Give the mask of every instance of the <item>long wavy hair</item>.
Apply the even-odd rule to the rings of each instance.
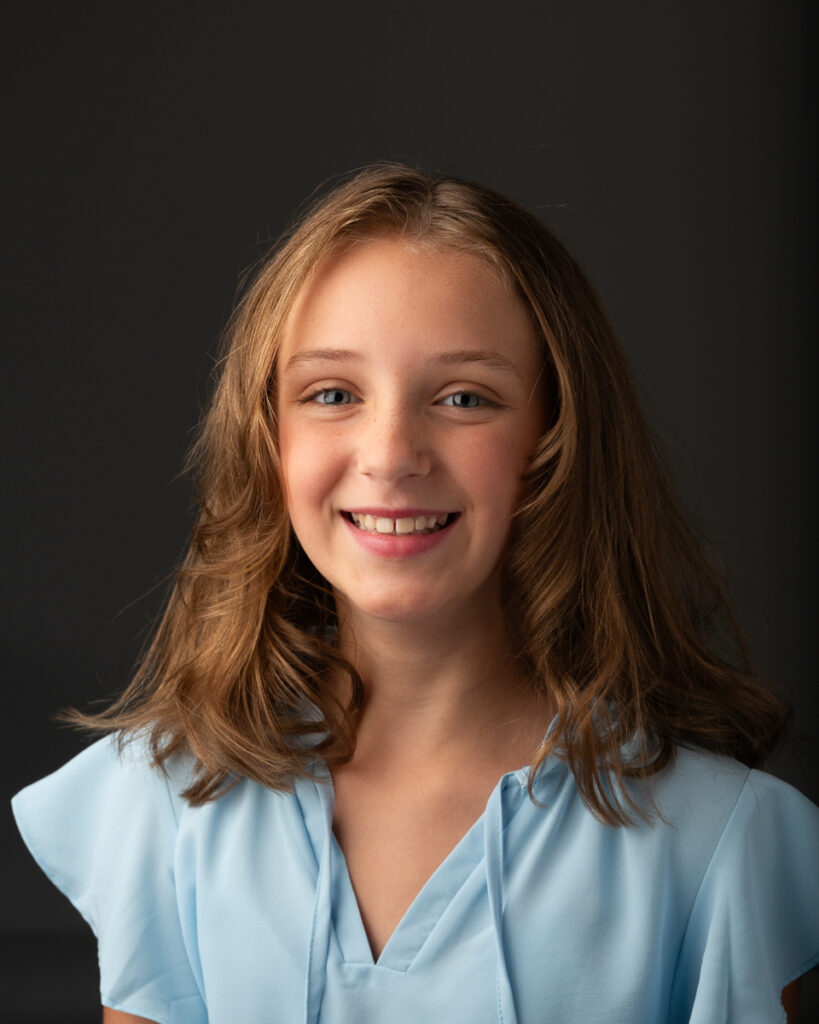
[[[102,714],[69,713],[72,722],[96,730],[119,730],[120,741],[146,733],[157,765],[183,749],[195,758],[195,778],[185,795],[193,805],[214,799],[241,776],[275,789],[287,789],[321,754],[331,767],[352,757],[364,684],[334,644],[335,611],[331,590],[307,559],[290,527],[277,445],[275,394],[277,354],[290,309],[301,287],[325,256],[357,240],[388,235],[469,253],[488,262],[507,281],[531,315],[541,346],[551,419],[530,461],[503,565],[504,601],[514,642],[535,686],[556,710],[556,721],[532,768],[552,753],[565,758],[590,809],[609,824],[625,824],[640,811],[627,780],[654,775],[670,762],[677,744],[696,745],[758,766],[785,735],[789,710],[755,678],[717,573],[678,508],[641,413],[623,353],[598,297],[566,248],[530,212],[487,188],[449,176],[431,176],[404,165],[379,164],[355,174],[309,208],[250,279],[226,328],[214,395],[188,464],[199,484],[200,508],[192,539],[159,622],[127,690]],[[331,675],[349,678],[350,702],[340,703],[322,684]]]

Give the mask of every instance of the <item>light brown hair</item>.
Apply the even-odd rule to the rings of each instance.
[[[187,749],[196,759],[196,777],[186,795],[193,804],[211,800],[242,775],[279,790],[308,771],[317,751],[332,765],[352,756],[363,682],[333,644],[335,615],[331,590],[306,558],[289,525],[276,442],[275,377],[278,346],[296,294],[323,258],[346,243],[386,234],[472,253],[493,265],[528,308],[542,345],[550,421],[533,455],[509,542],[503,577],[510,630],[533,682],[557,711],[556,723],[534,766],[553,752],[566,759],[591,810],[610,824],[626,823],[638,809],[625,782],[631,776],[648,777],[668,764],[678,743],[696,745],[758,766],[783,736],[789,720],[786,707],[755,679],[719,580],[671,493],[638,404],[624,356],[595,292],[568,251],[531,213],[487,188],[448,176],[433,177],[403,165],[383,164],[363,170],[314,203],[253,276],[228,324],[215,392],[189,463],[199,482],[201,510],[189,547],[157,629],[129,687],[109,709],[96,716],[70,712],[70,720],[93,729],[118,729],[122,739],[147,731],[156,763]],[[343,707],[321,685],[329,672],[349,676],[353,698]]]

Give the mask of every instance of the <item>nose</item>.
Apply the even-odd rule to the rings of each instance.
[[[424,476],[429,473],[432,461],[427,436],[419,417],[397,407],[373,416],[359,440],[358,467],[362,474],[391,483],[406,477]]]

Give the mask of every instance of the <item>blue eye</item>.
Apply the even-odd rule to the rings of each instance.
[[[464,409],[472,409],[477,408],[483,405],[491,404],[482,396],[474,392],[462,391],[458,391],[442,399],[440,404],[447,405],[455,408]]]
[[[308,400],[328,406],[338,406],[350,404],[352,396],[348,390],[333,388],[319,390],[310,396]]]

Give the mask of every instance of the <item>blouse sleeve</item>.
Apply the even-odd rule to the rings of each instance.
[[[747,1024],[779,1024],[787,1019],[781,1003],[781,989],[819,962],[819,809],[791,786],[771,776],[751,770],[722,834],[703,878],[684,936],[675,974],[672,1021],[693,1024]]]
[[[206,1024],[207,1014],[187,954],[176,897],[175,864],[177,809],[166,776],[152,768],[136,741],[119,756],[114,740],[110,736],[94,744],[54,773],[19,792],[11,803],[23,841],[47,876],[68,897],[92,928],[98,940],[102,1004],[165,1024]]]

